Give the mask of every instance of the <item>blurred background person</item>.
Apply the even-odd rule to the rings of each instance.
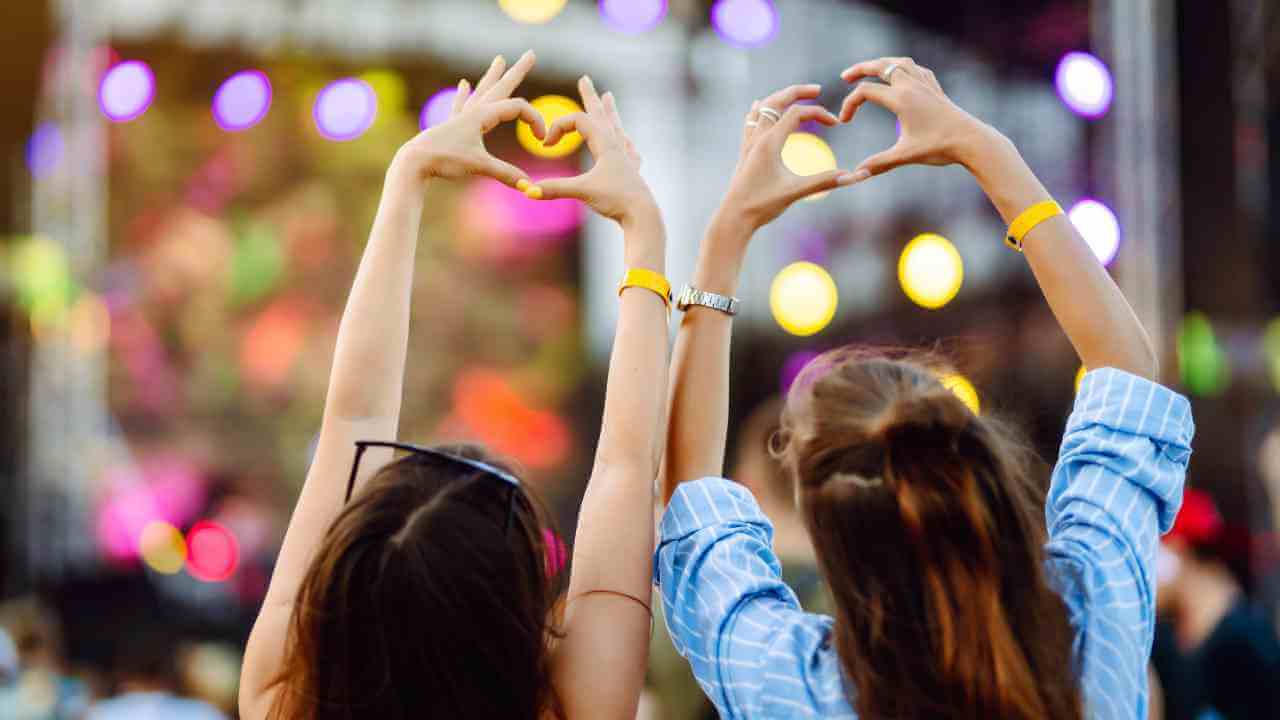
[[[91,699],[90,686],[70,674],[65,660],[61,623],[55,612],[35,597],[29,596],[12,600],[0,606],[0,625],[12,640],[17,652],[16,663],[8,663],[18,671],[13,681],[0,688],[0,717],[18,720],[68,720],[82,717]]]
[[[1280,642],[1270,618],[1248,595],[1251,539],[1247,531],[1227,526],[1210,494],[1195,487],[1185,492],[1183,506],[1171,531],[1164,537],[1159,552],[1157,601],[1161,622],[1157,625],[1151,663],[1159,677],[1166,720],[1200,720],[1213,717],[1228,720],[1257,720],[1280,717]]]
[[[87,720],[225,720],[226,716],[215,707],[203,701],[181,697],[179,693],[180,681],[179,644],[171,631],[159,626],[139,629],[125,636],[115,659],[114,686],[111,697],[95,702],[86,713]]]

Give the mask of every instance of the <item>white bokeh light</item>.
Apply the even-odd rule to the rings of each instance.
[[[1114,212],[1102,202],[1086,198],[1075,204],[1068,213],[1069,219],[1087,243],[1100,262],[1105,266],[1110,265],[1117,255],[1121,238],[1120,226]]]
[[[1090,54],[1081,52],[1071,52],[1062,57],[1057,67],[1055,81],[1058,94],[1065,104],[1074,112],[1085,117],[1096,118],[1105,115],[1111,104],[1114,92],[1112,75],[1106,65],[1096,57]]]

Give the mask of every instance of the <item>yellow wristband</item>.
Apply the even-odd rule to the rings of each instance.
[[[1005,242],[1010,247],[1019,252],[1023,251],[1023,238],[1035,227],[1044,221],[1052,217],[1063,214],[1062,208],[1053,200],[1047,200],[1035,204],[1023,212],[1010,224]]]
[[[647,269],[639,268],[630,268],[626,272],[618,288],[619,295],[629,287],[638,287],[650,290],[661,297],[669,313],[671,305],[671,284],[663,275]]]

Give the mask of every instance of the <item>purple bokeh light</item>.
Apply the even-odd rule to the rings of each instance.
[[[314,120],[321,135],[333,141],[348,141],[356,139],[369,129],[374,122],[377,108],[377,97],[372,87],[366,82],[357,78],[344,78],[328,85],[318,94],[313,111]]]
[[[1076,114],[1089,118],[1099,118],[1106,114],[1113,100],[1114,88],[1112,76],[1106,65],[1096,57],[1088,53],[1075,51],[1067,53],[1059,62],[1055,74],[1055,83],[1060,99]]]
[[[774,37],[778,28],[778,15],[772,0],[717,0],[711,11],[711,22],[717,33],[726,41],[734,45],[746,48],[757,47],[766,43]]]
[[[258,70],[247,70],[235,74],[222,83],[215,95],[213,102],[213,113],[216,123],[224,130],[233,132],[246,130],[256,125],[267,115],[272,103],[272,86],[266,74]]]
[[[1105,266],[1111,265],[1117,255],[1121,239],[1121,231],[1117,217],[1107,205],[1094,199],[1083,199],[1075,204],[1068,213],[1068,217],[1089,246],[1099,261]]]
[[[668,0],[599,0],[599,6],[601,15],[609,26],[623,33],[636,34],[647,31],[657,26],[665,17],[668,11]]]
[[[806,366],[819,357],[820,353],[810,350],[801,350],[793,353],[784,361],[780,373],[780,387],[783,394],[787,394],[794,383]]]
[[[60,162],[64,152],[65,145],[62,133],[58,125],[52,122],[43,122],[38,124],[27,143],[26,150],[26,162],[29,170],[34,177],[41,178],[48,176],[54,171]]]
[[[420,130],[426,130],[445,122],[450,116],[453,101],[459,90],[455,87],[448,87],[440,90],[430,97],[423,106],[420,115]]]
[[[103,77],[99,87],[98,97],[101,110],[106,117],[115,122],[127,122],[142,116],[150,106],[155,96],[155,77],[150,67],[142,61],[133,60],[120,63],[111,68]]]

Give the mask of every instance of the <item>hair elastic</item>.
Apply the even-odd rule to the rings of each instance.
[[[589,595],[596,594],[601,594],[612,595],[628,599],[638,604],[648,612],[652,622],[653,618],[653,613],[650,605],[637,597],[628,593],[618,591],[603,589],[595,589],[582,592],[569,598],[566,602],[566,606],[576,600]]]

